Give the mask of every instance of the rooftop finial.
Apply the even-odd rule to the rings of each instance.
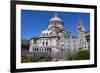
[[[59,14],[55,13],[55,17],[57,17],[57,15]]]
[[[83,22],[80,18],[78,23],[80,24],[83,24]]]

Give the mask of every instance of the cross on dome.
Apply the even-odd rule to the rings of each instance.
[[[55,13],[55,17],[59,16],[57,15],[59,14]]]
[[[83,21],[80,19],[79,18],[78,24],[81,25],[79,24],[83,25]]]
[[[57,13],[55,13],[54,17],[49,20],[52,21],[58,21],[62,22],[63,21],[59,18]]]

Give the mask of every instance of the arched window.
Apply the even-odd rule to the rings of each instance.
[[[49,48],[47,48],[47,51],[49,51]]]
[[[48,37],[48,32],[47,35]]]
[[[45,50],[46,51],[47,51],[46,47]]]
[[[48,42],[46,42],[46,46],[48,46]]]
[[[42,33],[41,36],[44,36],[44,33]]]
[[[54,22],[51,22],[51,26],[53,23]]]
[[[34,51],[36,51],[36,48],[34,48]]]
[[[44,42],[42,44],[44,47]]]
[[[45,32],[44,35],[45,37]]]
[[[57,24],[60,24],[58,21]]]
[[[43,48],[41,48],[41,49],[43,53]]]
[[[51,49],[50,47],[50,51],[51,53]]]

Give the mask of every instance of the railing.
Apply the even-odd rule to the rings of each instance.
[[[52,50],[52,48],[50,47],[33,47],[32,50],[32,52],[51,52]]]

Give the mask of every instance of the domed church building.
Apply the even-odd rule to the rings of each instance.
[[[39,37],[34,37],[30,39],[30,43],[29,50],[31,52],[35,55],[49,55],[53,56],[52,55],[54,56],[54,54],[58,53],[60,54],[56,54],[59,55],[63,55],[61,54],[60,53],[61,53],[69,51],[73,51],[71,52],[79,50],[89,49],[89,44],[90,40],[89,42],[89,36],[88,38],[88,42],[86,36],[88,36],[91,34],[89,32],[85,32],[85,30],[84,25],[82,21],[79,21],[79,22],[76,27],[77,29],[78,35],[76,36],[71,36],[71,31],[67,29],[65,31],[64,26],[63,20],[58,17],[57,13],[55,13],[54,17],[50,19],[48,24],[48,28],[42,31],[41,32]]]

